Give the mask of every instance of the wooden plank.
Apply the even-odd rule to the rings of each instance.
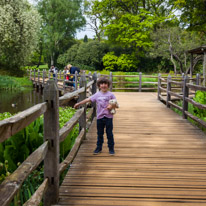
[[[29,175],[32,171],[36,169],[38,165],[42,162],[48,150],[48,142],[46,142],[43,144],[28,157],[13,173],[4,180],[0,186],[0,205],[3,206],[9,205],[9,204],[12,200],[15,194],[17,193],[21,186],[23,182]]]
[[[39,204],[40,204],[44,194],[48,187],[48,179],[45,179],[41,185],[39,187],[28,201],[23,204],[23,206],[39,206]]]
[[[83,142],[60,188],[60,198],[58,205],[91,205],[99,206],[114,205],[119,206],[123,205],[130,206],[149,205],[175,206],[206,205],[206,152],[205,148],[206,142],[205,134],[199,130],[186,120],[183,119],[157,100],[155,93],[123,93],[117,92],[115,94],[121,106],[114,117],[115,156],[109,156],[105,134],[105,143],[101,154],[97,155],[93,155],[92,153],[96,145],[96,123],[93,122],[86,139]]]
[[[2,142],[4,141],[21,130],[27,126],[31,123],[47,110],[47,103],[44,102],[36,105],[10,118],[0,121],[0,135],[1,133],[0,142]]]
[[[59,105],[61,106],[68,102],[76,97],[80,94],[84,92],[85,91],[85,87],[83,87],[71,93],[67,93],[63,96],[59,98]]]

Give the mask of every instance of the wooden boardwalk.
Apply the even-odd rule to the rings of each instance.
[[[96,145],[96,123],[93,124],[74,161],[65,179],[60,188],[60,197],[58,205],[101,206],[113,205],[118,206],[196,206],[206,205],[206,146],[205,135],[198,129],[169,109],[157,100],[156,93],[115,93],[120,104],[120,108],[114,118],[114,126],[115,146],[116,156],[109,156],[106,137],[104,145],[103,152],[98,155],[93,155],[92,153]]]

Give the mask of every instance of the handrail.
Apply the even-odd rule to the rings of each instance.
[[[85,131],[84,128],[83,128],[78,136],[75,141],[75,143],[70,152],[62,163],[60,164],[59,169],[59,173],[61,174],[71,163],[75,157],[77,153],[79,148],[84,136]]]
[[[0,142],[2,142],[9,138],[11,136],[15,134],[27,126],[36,119],[47,110],[47,103],[45,102],[36,105],[14,116],[4,120],[0,121],[0,134],[1,134],[0,138]]]
[[[0,141],[3,142],[11,136],[27,126],[41,115],[44,114],[44,143],[36,150],[18,167],[16,171],[6,178],[0,186],[0,205],[7,205],[10,203],[14,196],[20,188],[23,182],[30,173],[44,160],[44,166],[45,180],[35,193],[24,205],[38,205],[44,195],[44,206],[55,204],[58,199],[59,175],[59,171],[63,172],[72,161],[73,160],[86,133],[86,124],[88,116],[86,118],[86,106],[78,110],[68,122],[59,131],[58,126],[58,107],[76,97],[85,98],[88,87],[92,89],[92,94],[96,93],[96,85],[97,77],[96,73],[93,74],[93,78],[90,82],[86,83],[86,78],[84,72],[79,82],[81,88],[71,93],[68,93],[61,97],[58,97],[58,92],[56,84],[54,81],[48,81],[45,88],[44,97],[45,102],[34,106],[10,118],[0,121],[0,130],[1,134]],[[80,133],[75,142],[74,146],[65,160],[59,165],[59,154],[55,152],[59,150],[59,143],[64,140],[78,122],[80,126]],[[93,109],[89,113],[92,118],[95,116],[95,110]],[[54,153],[54,148],[57,148]]]
[[[47,141],[43,144],[28,157],[15,171],[2,182],[0,189],[0,205],[5,206],[12,200],[14,196],[20,188],[23,182],[33,170],[35,170],[37,167],[42,161],[44,159],[48,149],[48,141]]]
[[[48,180],[49,182],[48,178],[46,178],[36,191],[27,202],[24,203],[23,206],[33,206],[38,205],[40,204],[44,194],[48,187],[49,184]]]
[[[167,88],[163,88],[162,85],[162,81],[166,81],[160,76],[162,75],[159,75],[158,84],[158,100],[159,100],[166,104],[168,108],[171,106],[181,111],[182,112],[182,116],[185,120],[188,117],[192,119],[206,128],[206,122],[188,112],[188,103],[190,103],[196,107],[200,109],[206,109],[206,105],[205,104],[201,104],[190,98],[194,94],[190,92],[190,88],[192,90],[198,91],[196,90],[202,91],[206,91],[206,87],[199,85],[201,79],[197,73],[196,79],[185,76],[183,82],[178,82],[173,80],[171,76],[168,76],[167,81]],[[174,85],[179,85],[181,90],[181,94],[176,92],[171,90],[175,88],[171,86]],[[182,100],[182,106],[177,105],[173,100]],[[161,94],[161,90],[162,91],[166,92],[167,96],[167,97],[166,101]],[[196,85],[195,85],[188,82],[195,79]],[[171,97],[174,96],[178,98],[179,99],[175,99]]]
[[[67,136],[76,124],[83,113],[84,112],[84,108],[80,108],[82,109],[79,109],[67,123],[61,128],[59,132],[60,142],[62,142]]]

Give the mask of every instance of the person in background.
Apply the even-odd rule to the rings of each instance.
[[[52,64],[49,70],[52,74],[53,72],[53,77],[55,80],[56,74],[56,70],[58,73],[58,68],[57,68],[53,65]]]
[[[80,69],[77,67],[73,66],[70,64],[68,64],[67,67],[69,70],[70,74],[73,74],[73,76],[70,76],[70,81],[74,81],[73,82],[75,81],[75,74],[76,70],[78,74],[80,73]],[[74,82],[73,85],[75,88],[75,84]]]

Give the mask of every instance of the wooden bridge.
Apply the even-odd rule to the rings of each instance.
[[[109,156],[106,139],[102,153],[98,155],[92,155],[96,142],[96,126],[94,122],[76,157],[69,170],[65,179],[60,188],[59,205],[106,206],[106,205],[143,206],[176,206],[183,205],[187,206],[191,205],[195,206],[206,205],[206,147],[205,136],[200,130],[158,101],[155,93],[115,93],[120,104],[120,108],[114,118],[115,156]]]
[[[44,143],[21,164],[19,168],[0,185],[0,206],[8,205],[21,186],[26,177],[44,160],[44,172],[45,180],[31,198],[24,205],[34,206],[39,204],[43,196],[45,206],[75,205],[102,206],[110,205],[123,206],[195,206],[206,205],[206,143],[205,134],[198,128],[190,123],[186,118],[188,117],[206,128],[205,122],[189,113],[188,108],[188,102],[201,109],[206,109],[206,105],[200,104],[193,100],[192,96],[196,90],[206,91],[206,88],[201,86],[199,76],[192,84],[193,79],[186,77],[177,81],[170,77],[166,78],[158,77],[158,93],[141,93],[131,92],[124,93],[114,92],[121,106],[114,118],[115,156],[109,156],[106,137],[102,153],[98,155],[92,155],[96,145],[96,122],[94,118],[87,134],[85,133],[87,120],[95,116],[95,104],[86,117],[86,105],[73,116],[62,129],[58,129],[58,106],[77,96],[81,99],[85,98],[88,88],[92,87],[92,94],[96,91],[96,81],[97,77],[94,73],[92,82],[86,83],[86,79],[83,74],[80,81],[80,88],[74,92],[58,98],[58,93],[54,82],[48,82],[44,96],[45,102],[13,117],[0,122],[1,142],[27,125],[39,116],[44,113]],[[63,141],[79,119],[80,126],[79,135],[71,151],[63,162],[59,163],[59,142]],[[59,175],[70,165],[69,171],[59,189]],[[182,117],[168,108],[173,107],[182,112]],[[182,100],[182,107],[176,104],[177,99]],[[161,102],[165,102],[166,106]]]

